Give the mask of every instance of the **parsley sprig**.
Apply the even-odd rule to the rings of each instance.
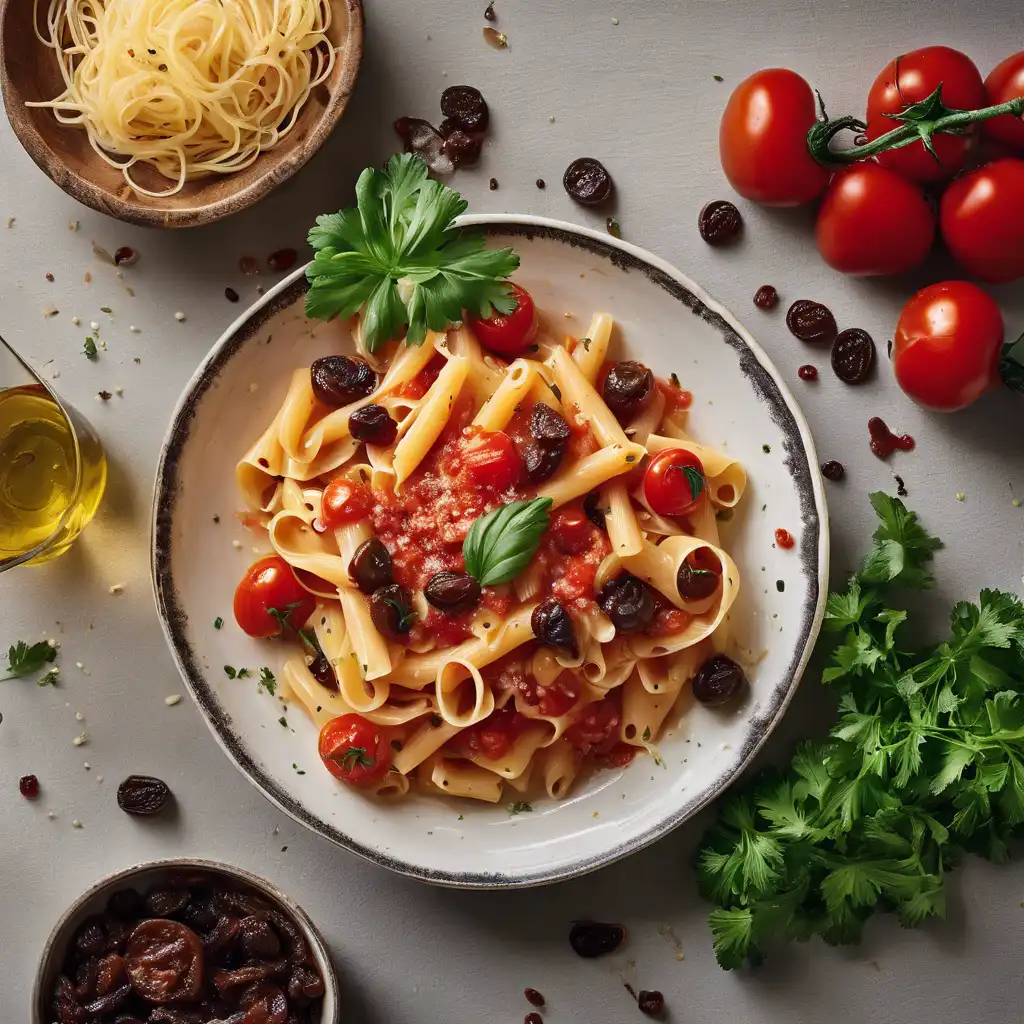
[[[307,238],[316,253],[307,273],[310,286],[306,301],[307,316],[321,319],[348,318],[361,310],[364,343],[371,352],[404,334],[408,344],[421,345],[428,329],[439,331],[462,319],[464,309],[487,318],[493,310],[509,314],[517,305],[506,280],[520,264],[511,248],[486,249],[483,234],[452,229],[452,221],[466,210],[467,204],[458,192],[428,177],[426,164],[412,153],[393,156],[383,171],[366,168],[356,184],[357,207],[318,217]]]
[[[24,641],[18,641],[9,647],[7,673],[0,681],[5,681],[34,674],[48,664],[53,663],[57,656],[57,647],[45,640],[30,645]],[[50,670],[39,685],[55,685],[57,674],[56,670]]]
[[[938,543],[899,500],[877,492],[870,499],[881,522],[860,572],[828,600],[824,626],[838,637],[822,679],[836,691],[840,718],[825,742],[802,744],[785,772],[765,771],[740,793],[726,800],[699,856],[699,882],[704,895],[719,905],[709,916],[716,956],[725,969],[762,961],[767,942],[776,937],[804,940],[818,934],[829,944],[857,942],[867,918],[876,910],[894,910],[906,927],[945,913],[944,876],[966,850],[1005,861],[1010,836],[1024,820],[1024,606],[1014,594],[984,589],[977,603],[960,602],[952,609],[949,638],[936,646],[917,650],[903,639],[908,612],[897,604],[896,588],[924,589],[933,585],[930,563]]]

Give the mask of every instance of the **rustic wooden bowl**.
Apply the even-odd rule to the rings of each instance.
[[[251,206],[292,175],[307,162],[331,132],[344,111],[355,82],[362,55],[363,15],[361,0],[330,0],[333,14],[329,37],[340,50],[330,77],[312,92],[301,113],[297,124],[275,149],[263,154],[247,168],[229,175],[217,175],[186,182],[182,190],[171,197],[155,198],[138,194],[128,186],[120,172],[95,155],[84,130],[58,123],[51,109],[26,107],[26,102],[52,99],[63,90],[63,82],[52,52],[38,40],[33,28],[33,0],[0,0],[0,85],[8,117],[16,135],[35,163],[69,195],[95,210],[137,225],[163,227],[190,227],[209,223]],[[139,165],[137,181],[154,190],[169,187],[166,178]]]

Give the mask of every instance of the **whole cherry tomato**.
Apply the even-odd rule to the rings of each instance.
[[[482,345],[494,353],[514,359],[527,350],[534,340],[538,327],[535,306],[530,294],[517,284],[512,283],[512,291],[517,303],[516,308],[509,314],[494,313],[491,317],[485,319],[471,315],[469,321],[472,330]]]
[[[922,262],[928,253],[935,236],[935,216],[921,188],[890,170],[875,163],[863,162],[845,168],[833,177],[819,210],[816,228],[817,245],[822,256],[830,266],[844,273],[863,276],[901,273]]]
[[[502,431],[480,433],[468,441],[463,454],[463,461],[469,474],[477,485],[488,486],[502,492],[517,484],[523,473],[523,463],[512,439]]]
[[[322,497],[321,521],[325,528],[330,530],[368,518],[373,507],[374,499],[368,487],[339,476],[325,488]]]
[[[372,788],[389,772],[391,757],[390,738],[387,730],[356,714],[348,714],[333,719],[324,725],[319,736],[318,749],[319,755],[328,771],[336,778],[356,787]]]
[[[1024,50],[1005,59],[985,78],[986,105],[996,105],[1024,96]],[[1018,151],[1024,150],[1024,119],[1007,114],[982,122],[982,131],[987,138],[1000,142]]]
[[[700,459],[690,451],[682,448],[665,449],[652,457],[643,477],[643,493],[650,507],[657,514],[667,516],[680,516],[690,513],[706,495],[706,476]]]
[[[892,362],[897,381],[905,393],[922,406],[938,411],[954,411],[968,406],[999,380],[998,368],[1004,332],[1003,320],[995,301],[985,292],[969,282],[951,281],[930,286],[917,293],[904,307],[897,326],[892,351]]]
[[[940,204],[940,226],[948,249],[961,266],[973,276],[990,283],[1005,283],[1024,276],[1024,159],[1002,159],[974,170],[952,182],[943,195]]]
[[[290,565],[281,556],[273,555],[258,560],[251,565],[236,588],[233,605],[234,616],[239,627],[250,636],[260,638],[278,636],[287,628],[295,633],[301,629],[315,609],[316,598],[301,586],[294,576]]]
[[[816,121],[815,99],[810,86],[801,76],[787,69],[764,69],[741,82],[732,93],[722,117],[719,136],[720,160],[730,184],[744,198],[771,206],[792,206],[810,203],[822,193],[828,182],[830,172],[811,157],[807,144],[807,134]]]
[[[985,105],[985,90],[979,70],[966,54],[945,46],[930,46],[896,57],[876,78],[868,96],[866,137],[870,141],[899,126],[900,122],[886,115],[901,113],[907,107],[927,98],[941,85],[941,98],[946,107],[957,110],[973,110]],[[877,156],[878,163],[914,181],[929,182],[948,180],[964,166],[970,151],[974,132],[962,135],[936,134],[932,140],[938,159],[928,152],[920,141],[898,149],[885,151]]]

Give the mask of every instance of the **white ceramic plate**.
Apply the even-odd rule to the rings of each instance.
[[[271,643],[249,639],[234,624],[231,609],[235,584],[254,557],[252,537],[231,514],[242,505],[235,488],[234,465],[279,407],[292,369],[327,353],[350,351],[346,328],[304,318],[304,273],[299,269],[240,317],[219,340],[189,383],[174,414],[157,471],[152,574],[165,632],[184,679],[230,759],[277,805],[324,837],[389,868],[430,881],[466,887],[506,887],[547,883],[593,870],[650,844],[697,812],[738,776],[778,722],[799,680],[820,626],[828,580],[827,510],[812,439],[796,403],[764,353],[733,317],[678,271],[634,246],[588,230],[540,218],[508,216],[466,219],[485,231],[493,245],[514,245],[523,262],[516,276],[558,328],[582,334],[595,310],[608,310],[620,326],[624,349],[663,376],[675,371],[695,397],[690,420],[694,436],[743,460],[750,486],[734,520],[723,527],[723,543],[738,562],[743,584],[732,617],[739,642],[763,656],[751,673],[750,693],[741,706],[722,711],[690,706],[660,746],[665,768],[642,755],[623,771],[597,773],[561,802],[537,801],[532,812],[510,816],[506,807],[416,794],[399,803],[374,803],[336,781],[318,763],[315,726],[295,707],[280,727],[281,703],[257,692],[255,679],[227,679],[223,665],[280,668],[285,652]],[[798,541],[795,550],[783,551],[772,544],[775,527],[786,527]]]

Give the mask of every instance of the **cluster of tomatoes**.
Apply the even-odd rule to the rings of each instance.
[[[1024,97],[1024,50],[1007,58],[984,79],[968,55],[948,47],[931,45],[896,58],[878,75],[869,92],[865,120],[841,119],[864,133],[853,151],[836,155],[836,163],[823,163],[814,156],[807,135],[819,122],[814,92],[802,77],[786,69],[767,69],[754,74],[735,89],[723,115],[720,132],[720,161],[731,184],[743,197],[766,205],[793,206],[819,201],[815,236],[822,258],[835,269],[853,275],[902,274],[924,261],[938,236],[967,275],[987,283],[1004,283],[1024,277],[1024,119],[1011,112],[986,118],[985,110]],[[995,303],[983,290],[965,282],[945,282],[914,297],[901,320],[892,356],[898,381],[911,397],[928,407],[947,411],[965,406],[998,381],[1004,324]],[[878,139],[908,123],[922,134],[894,148],[877,151]],[[961,112],[978,112],[960,119],[955,132],[931,131],[937,120]],[[949,362],[945,369],[930,365],[938,358]],[[858,149],[866,149],[866,159],[855,159]]]

